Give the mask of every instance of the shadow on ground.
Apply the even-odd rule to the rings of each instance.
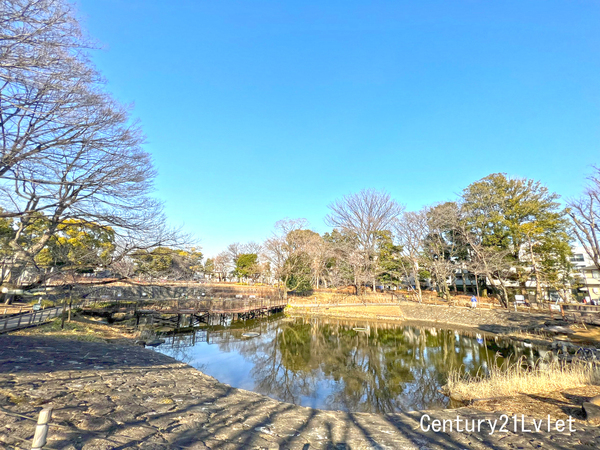
[[[487,429],[477,432],[424,432],[419,425],[423,412],[411,412],[388,415],[317,410],[284,403],[250,392],[232,388],[164,355],[138,347],[23,336],[0,336],[0,441],[11,448],[28,448],[36,422],[25,417],[35,418],[42,407],[52,406],[54,410],[47,449],[224,449],[380,449],[517,448],[523,445],[547,448],[597,448],[600,444],[600,431],[596,428],[582,429],[571,435],[561,434],[525,435],[521,433],[489,434]],[[499,414],[485,413],[464,409],[430,412],[431,419],[452,420],[459,416],[466,418],[498,418]]]

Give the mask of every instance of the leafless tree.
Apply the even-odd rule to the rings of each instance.
[[[245,253],[242,243],[236,242],[227,246],[226,252],[228,256],[231,263],[234,264],[241,254]]]
[[[394,222],[393,226],[398,244],[402,246],[403,254],[409,266],[405,268],[405,276],[408,278],[413,277],[415,284],[417,300],[422,303],[422,293],[419,278],[419,272],[423,266],[425,238],[428,236],[428,224],[426,211],[421,211],[417,212],[406,212],[398,219]]]
[[[359,248],[356,235],[341,232],[334,230],[331,234],[331,240],[328,244],[328,250],[332,258],[332,263],[328,269],[327,276],[333,286],[341,286],[350,284],[354,286],[356,295],[361,292],[361,286],[369,280],[367,269],[364,256],[362,252]]]
[[[110,268],[113,272],[117,273],[121,276],[126,278],[130,278],[134,276],[136,269],[135,264],[131,257],[127,256],[126,257],[120,258],[111,264]]]
[[[590,183],[585,192],[580,198],[569,201],[569,205],[568,213],[574,225],[573,231],[578,240],[583,246],[586,252],[592,260],[596,267],[600,269],[600,168],[595,168],[595,174],[589,178]]]
[[[314,232],[307,243],[307,251],[310,257],[311,262],[312,280],[312,284],[317,290],[320,286],[322,282],[327,289],[327,261],[332,255],[331,248],[329,244],[323,240],[322,236]]]
[[[138,124],[130,119],[128,108],[121,106],[105,92],[101,77],[89,61],[86,52],[88,44],[68,2],[64,0],[3,0],[0,9],[0,158],[0,217],[16,219],[15,228],[9,244],[12,250],[9,280],[16,284],[26,267],[35,267],[34,258],[44,247],[60,225],[70,220],[84,221],[114,230],[122,257],[133,249],[175,243],[178,233],[166,226],[161,204],[149,196],[155,174],[150,157],[141,147],[144,139]],[[48,221],[48,225],[34,241],[23,243],[22,238],[41,217]]]
[[[404,207],[391,198],[387,192],[370,189],[364,189],[357,193],[345,196],[341,199],[335,201],[328,206],[331,212],[325,220],[328,225],[338,229],[343,232],[355,235],[365,271],[365,275],[372,283],[373,291],[375,291],[376,285],[374,268],[375,264],[377,233],[382,231],[389,230],[393,222],[402,212]]]
[[[271,274],[278,283],[280,289],[280,294],[287,299],[287,289],[288,281],[297,270],[300,262],[298,256],[304,249],[303,235],[295,232],[308,229],[308,221],[302,218],[298,219],[289,219],[287,218],[276,222],[274,231],[271,236],[267,239],[263,245],[263,254],[270,266]],[[280,280],[283,284],[279,284]]]
[[[214,259],[214,272],[217,277],[219,282],[226,281],[232,268],[230,261],[231,257],[228,252],[220,252]]]
[[[105,121],[114,122],[114,105],[104,105],[105,94],[102,90],[101,77],[89,62],[86,52],[87,42],[82,36],[82,32],[69,3],[61,0],[3,0],[0,9],[0,102],[2,150],[0,169],[0,175],[4,175],[15,165],[36,156],[43,158],[52,153],[47,151],[61,146],[90,141],[89,128],[101,129]],[[94,141],[98,142],[100,135],[96,134]]]
[[[260,255],[260,254],[262,250],[262,245],[258,243],[252,241],[247,243],[242,246],[243,252],[243,253]]]

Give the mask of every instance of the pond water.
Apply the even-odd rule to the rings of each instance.
[[[457,368],[475,375],[478,370],[484,371],[496,360],[501,363],[505,358],[515,359],[523,356],[532,362],[540,356],[535,350],[510,341],[505,341],[488,335],[422,326],[377,322],[353,321],[313,317],[290,318],[280,315],[257,321],[238,322],[225,326],[208,326],[186,335],[169,336],[156,350],[188,364],[226,384],[259,393],[281,401],[323,409],[356,412],[388,412],[424,409],[439,409],[453,406],[450,399],[439,392],[451,370]]]

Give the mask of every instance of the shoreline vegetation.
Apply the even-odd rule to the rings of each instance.
[[[448,381],[443,390],[445,394],[458,401],[471,402],[476,400],[523,395],[537,395],[546,393],[587,386],[596,386],[600,384],[600,367],[596,364],[577,362],[568,363],[561,361],[555,361],[543,363],[539,360],[534,368],[528,367],[521,358],[520,360],[508,365],[498,364],[496,360],[488,369],[488,373],[472,376],[457,369],[450,374]]]

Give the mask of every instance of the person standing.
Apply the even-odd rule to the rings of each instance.
[[[474,294],[471,298],[471,306],[472,308],[476,308],[477,304],[477,298]]]

